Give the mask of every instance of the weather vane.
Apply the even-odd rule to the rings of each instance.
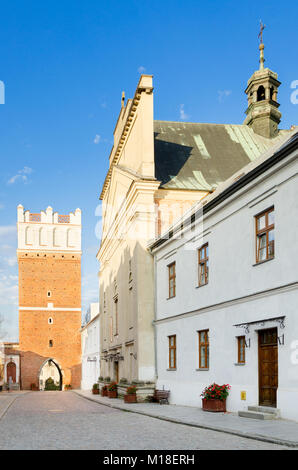
[[[265,29],[266,25],[263,24],[261,20],[260,21],[260,33],[259,31],[258,37],[260,40],[260,44],[264,43],[263,42],[263,30]]]

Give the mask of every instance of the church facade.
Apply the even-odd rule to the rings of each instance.
[[[21,389],[44,389],[46,380],[51,377],[58,389],[63,389],[65,385],[70,385],[74,388],[79,388],[81,379],[81,349],[80,338],[81,316],[81,212],[79,208],[73,213],[62,215],[55,213],[51,207],[39,213],[32,213],[19,205],[17,211],[17,221],[18,243],[17,255],[19,270],[19,347],[21,374]]]

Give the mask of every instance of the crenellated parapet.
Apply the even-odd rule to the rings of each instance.
[[[77,209],[69,214],[61,214],[53,211],[52,207],[48,207],[46,210],[39,213],[34,213],[24,209],[23,205],[19,205],[17,209],[18,250],[67,251],[81,252],[81,210]]]

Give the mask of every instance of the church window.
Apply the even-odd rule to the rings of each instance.
[[[53,347],[53,340],[49,340],[49,347]]]
[[[48,320],[49,325],[50,324],[53,324],[53,318],[50,317]]]
[[[274,208],[270,208],[255,217],[256,229],[256,262],[258,263],[270,259],[274,258],[274,252],[275,248],[274,243]]]
[[[209,330],[203,330],[198,332],[199,340],[199,368],[202,369],[208,369],[209,367]]]

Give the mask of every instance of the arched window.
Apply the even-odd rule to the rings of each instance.
[[[62,246],[64,244],[64,240],[65,234],[61,229],[57,228],[55,228],[53,232],[54,244],[54,246]]]
[[[260,101],[265,100],[265,89],[262,85],[258,88],[257,93],[257,101]]]
[[[273,87],[270,87],[270,100],[273,100],[273,94],[274,90]]]
[[[47,245],[47,232],[45,227],[41,227],[43,228],[40,228],[39,233],[39,244],[42,245]]]
[[[33,231],[32,227],[28,227],[30,226],[26,227],[25,234],[25,241],[26,245],[32,245],[33,243]]]
[[[70,247],[74,247],[76,243],[76,232],[72,229],[68,229],[67,234],[67,246]]]

